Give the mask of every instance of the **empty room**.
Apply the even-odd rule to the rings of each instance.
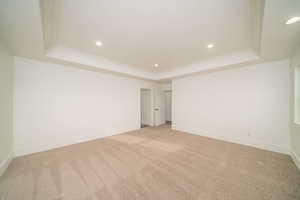
[[[87,0],[0,0],[0,200],[300,200],[300,0]]]

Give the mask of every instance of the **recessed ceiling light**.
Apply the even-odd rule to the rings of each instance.
[[[96,41],[96,45],[98,46],[102,46],[102,42],[100,41]]]
[[[214,46],[214,44],[209,44],[208,43],[207,48],[213,48]]]
[[[297,17],[293,17],[286,21],[287,26],[288,24],[292,24],[297,22],[300,21],[300,17],[299,16]]]
[[[158,64],[154,64],[154,67],[158,67],[159,65]]]

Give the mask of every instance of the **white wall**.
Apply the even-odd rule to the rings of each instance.
[[[155,89],[159,86],[154,83],[146,81],[118,76],[107,73],[92,72],[79,69],[21,58],[15,58],[14,123],[14,129],[15,151],[16,155],[22,155],[80,142],[124,132],[140,128],[140,88],[146,88]]]
[[[10,54],[8,49],[1,44],[0,45],[0,176],[4,171],[7,166],[13,155],[13,151],[12,120],[12,110],[13,76],[13,58]]]
[[[290,120],[291,128],[291,149],[292,157],[294,161],[300,170],[300,47],[294,54],[291,59],[290,71],[291,73],[291,104],[291,118],[291,122]]]
[[[173,128],[179,130],[210,137],[234,142],[253,146],[279,152],[289,153],[290,149],[289,134],[289,61],[285,61],[272,62],[212,73],[197,75],[179,79],[173,80],[172,84],[173,88]]]
[[[153,109],[151,106],[151,90],[149,89],[142,89],[141,92],[141,123],[144,125],[150,125],[151,127],[152,123],[151,116],[151,111],[152,113]]]

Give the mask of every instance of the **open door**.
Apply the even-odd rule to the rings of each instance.
[[[172,122],[172,91],[165,91],[165,120],[166,124],[171,124]]]
[[[140,107],[141,115],[141,128],[147,127],[151,125],[151,90],[149,89],[141,89],[140,94],[141,95],[140,100],[141,104],[140,102],[141,109]]]

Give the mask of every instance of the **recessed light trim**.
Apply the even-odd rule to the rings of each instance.
[[[154,64],[154,67],[158,68],[156,67],[160,66],[158,64]]]
[[[102,46],[103,45],[101,41],[96,41],[96,45],[98,46]]]
[[[287,25],[295,23],[299,21],[300,21],[300,16],[296,16],[298,17],[293,17],[287,20],[286,23]]]
[[[214,47],[214,44],[212,43],[210,44],[208,44],[207,47],[208,48],[210,49]]]

